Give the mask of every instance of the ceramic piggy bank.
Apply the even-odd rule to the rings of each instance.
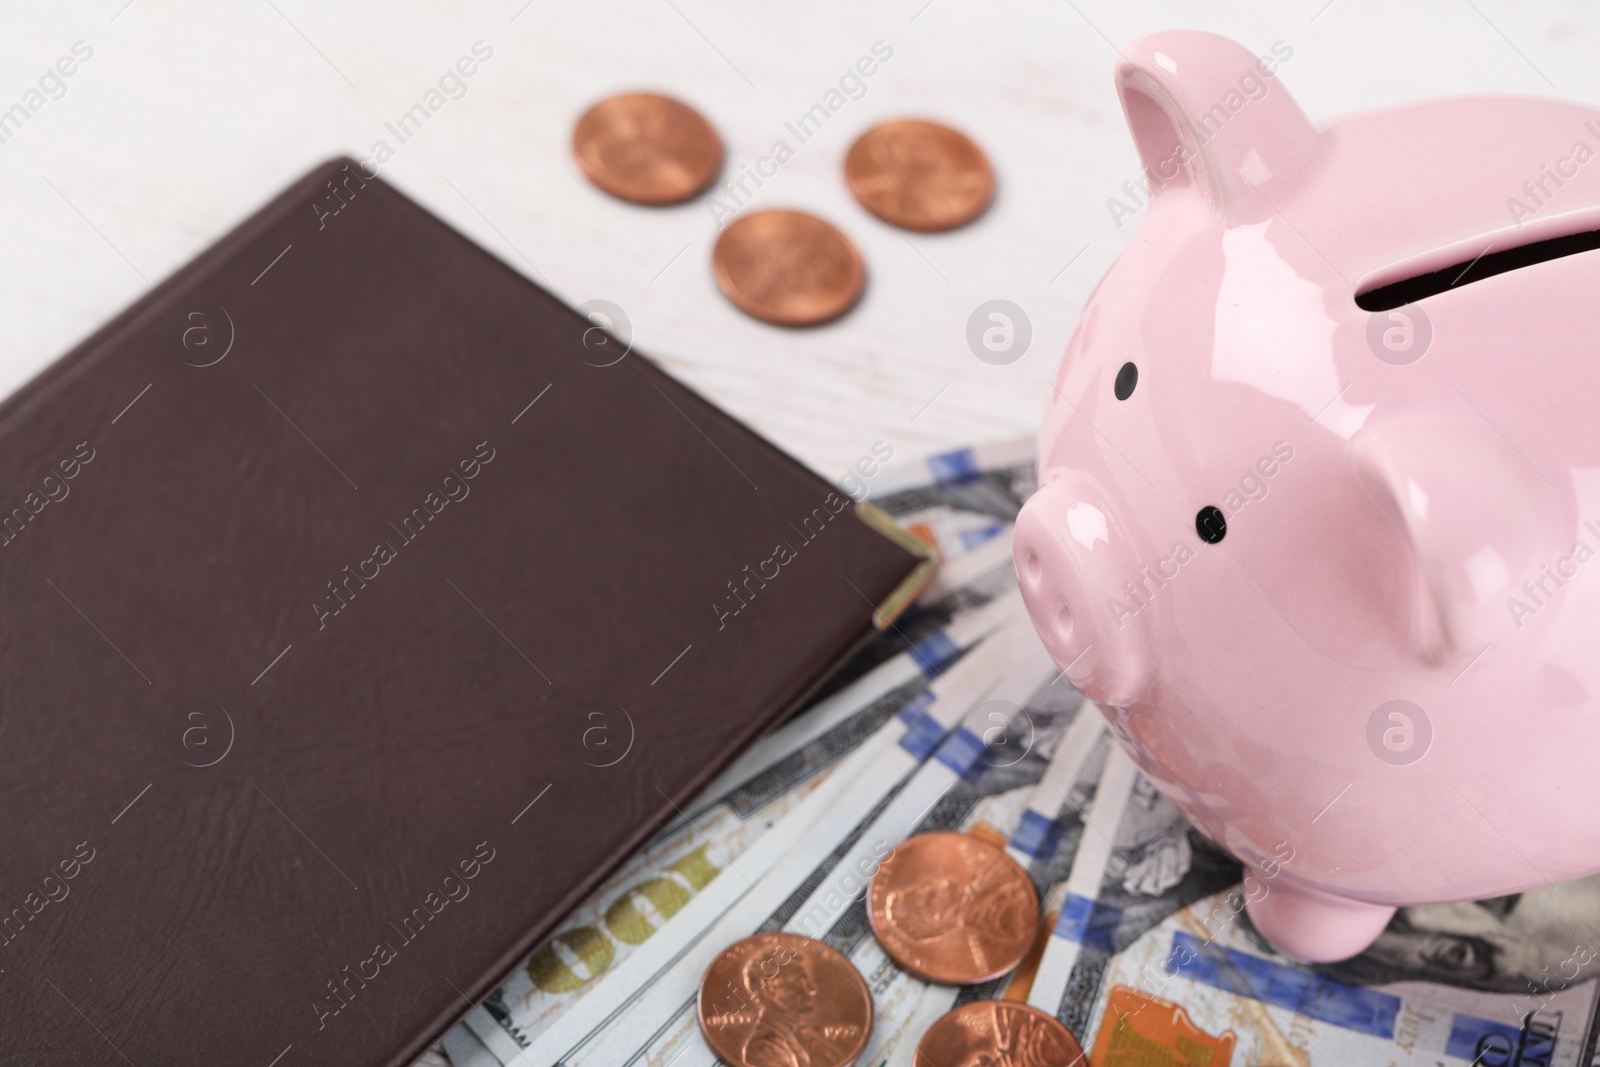
[[[1400,107],[1313,126],[1283,87],[1277,63],[1212,35],[1173,31],[1134,44],[1115,79],[1145,173],[1118,201],[1146,211],[1137,233],[1088,300],[1056,380],[1039,447],[1040,488],[1017,520],[1014,562],[1034,624],[1071,681],[1098,703],[1139,767],[1197,826],[1246,863],[1249,917],[1266,937],[1296,956],[1326,962],[1359,953],[1401,906],[1507,894],[1600,871],[1600,250],[1600,111],[1526,98],[1464,98]]]

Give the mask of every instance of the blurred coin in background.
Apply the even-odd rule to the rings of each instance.
[[[716,242],[712,262],[719,287],[731,302],[751,316],[780,325],[810,325],[833,319],[851,307],[861,295],[865,280],[865,265],[854,244],[839,229],[813,215],[790,210],[767,210],[748,215],[733,222]]]
[[[995,186],[994,172],[982,150],[964,134],[945,125],[922,120],[908,119],[884,123],[867,130],[849,149],[844,166],[846,179],[857,200],[868,210],[896,226],[919,231],[940,231],[959,226],[978,216],[991,201]]]
[[[601,100],[582,115],[573,132],[573,152],[583,172],[599,188],[619,198],[639,204],[660,205],[681,202],[702,190],[713,180],[723,164],[723,147],[714,129],[698,111],[670,97],[648,93],[628,93]]]

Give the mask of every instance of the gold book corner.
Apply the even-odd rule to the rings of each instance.
[[[867,502],[856,502],[855,509],[857,516],[868,526],[920,558],[919,562],[908,575],[873,612],[873,626],[880,631],[886,629],[909,608],[931,583],[938,572],[939,563],[938,554],[933,548],[899,524],[883,510]]]

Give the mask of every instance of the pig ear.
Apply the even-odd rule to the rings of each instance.
[[[1296,183],[1313,165],[1317,134],[1276,75],[1279,64],[1293,52],[1279,42],[1267,56],[1258,57],[1227,38],[1197,31],[1172,31],[1144,37],[1128,48],[1116,74],[1118,92],[1154,196],[1168,190],[1189,188],[1199,191],[1214,209],[1230,214],[1252,214],[1265,208],[1273,190]]]
[[[1424,662],[1438,666],[1462,661],[1515,634],[1543,601],[1520,586],[1530,576],[1537,580],[1562,553],[1558,531],[1565,526],[1559,494],[1527,459],[1481,420],[1417,410],[1368,422],[1349,443],[1356,471],[1379,511],[1398,527],[1409,548],[1417,627],[1417,651]],[[1559,580],[1546,582],[1545,597],[1556,591]],[[1522,613],[1512,609],[1514,602],[1524,604]]]

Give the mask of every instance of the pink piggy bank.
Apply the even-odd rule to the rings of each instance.
[[[1039,488],[1016,522],[1015,565],[1034,625],[1072,682],[1098,703],[1141,770],[1201,829],[1245,863],[1251,921],[1280,948],[1311,961],[1340,960],[1367,947],[1400,905],[1487,898],[1600,871],[1600,251],[1600,114],[1577,105],[1518,98],[1463,98],[1383,110],[1313,128],[1277,78],[1276,63],[1208,33],[1170,32],[1139,40],[1116,70],[1118,91],[1146,173],[1134,201],[1148,200],[1148,217],[1089,299],[1065,355],[1040,439]]]

